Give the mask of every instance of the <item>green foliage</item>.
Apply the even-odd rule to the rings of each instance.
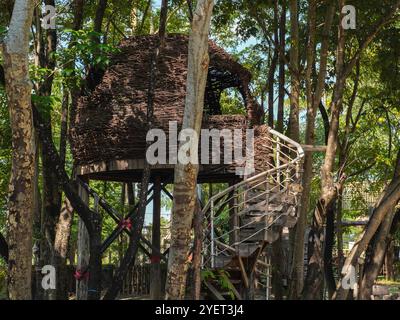
[[[208,281],[212,280],[217,281],[219,285],[225,292],[226,289],[232,299],[235,299],[234,290],[235,289],[230,281],[230,276],[228,271],[222,269],[218,270],[203,269],[201,272],[201,277],[202,281]]]
[[[47,96],[32,94],[32,101],[38,109],[44,119],[51,119],[51,114],[54,109],[54,107],[56,104],[61,102],[59,97],[55,96]]]
[[[6,266],[5,266],[0,263],[0,300],[3,300],[7,298],[7,275]]]
[[[5,26],[1,26],[0,24],[0,42],[3,40],[7,32],[7,28]]]
[[[103,70],[110,64],[110,55],[119,52],[119,49],[112,45],[100,43],[94,39],[101,38],[101,34],[93,31],[81,30],[77,30],[65,29],[61,37],[69,39],[69,45],[61,50],[55,55],[60,61],[62,66],[67,67],[62,69],[61,74],[64,78],[69,79],[75,75],[75,80],[83,78],[85,74],[84,66],[95,66]],[[71,61],[76,60],[77,62],[75,68],[68,67]]]

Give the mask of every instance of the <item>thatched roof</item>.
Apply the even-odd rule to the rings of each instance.
[[[123,41],[120,46],[120,52],[112,57],[112,62],[101,82],[89,96],[82,97],[79,101],[70,134],[72,151],[76,164],[85,165],[121,159],[145,159],[145,138],[147,130],[146,114],[151,55],[156,44],[157,36],[138,36]],[[249,84],[252,75],[220,47],[210,41],[209,45],[210,63],[203,122],[203,128],[245,129],[261,122],[263,115],[261,108],[250,95]],[[186,91],[188,35],[167,35],[165,48],[159,60],[154,102],[154,122],[153,127],[167,130],[169,121],[177,121],[179,127],[182,122]],[[219,100],[222,90],[236,86],[243,95],[247,116],[221,115]],[[267,159],[267,151],[257,151],[260,164]],[[266,130],[261,127],[257,131]]]

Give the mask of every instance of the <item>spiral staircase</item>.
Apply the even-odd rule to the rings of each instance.
[[[202,268],[206,275],[203,282],[206,290],[213,298],[221,300],[233,298],[238,299],[254,299],[254,285],[261,282],[266,274],[264,270],[270,273],[269,263],[266,257],[265,250],[266,246],[277,240],[284,229],[289,230],[296,224],[302,189],[301,185],[302,163],[304,156],[304,152],[300,145],[273,129],[269,129],[269,142],[272,153],[268,170],[245,179],[213,196],[204,207],[202,212],[205,218],[205,223],[203,245]],[[268,279],[266,283],[262,283],[268,291]]]

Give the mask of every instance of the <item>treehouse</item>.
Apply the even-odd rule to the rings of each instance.
[[[205,218],[205,228],[203,246],[203,268],[229,270],[232,275],[236,298],[243,298],[243,292],[252,287],[253,275],[268,264],[260,260],[266,245],[278,238],[284,228],[291,228],[296,222],[300,193],[300,171],[303,151],[298,144],[263,124],[264,111],[252,96],[250,89],[251,73],[211,40],[209,46],[210,62],[205,97],[202,128],[242,132],[240,145],[234,135],[219,142],[217,156],[220,161],[212,161],[216,151],[207,145],[209,162],[200,164],[198,183],[226,183],[226,189],[210,198],[202,207]],[[158,36],[139,36],[124,40],[119,47],[120,51],[111,58],[111,65],[106,71],[100,83],[90,95],[81,98],[76,109],[70,134],[76,174],[85,181],[94,180],[129,182],[140,182],[146,157],[146,136],[148,131],[147,112],[151,60],[157,43]],[[154,94],[154,116],[152,126],[167,133],[168,150],[177,148],[176,139],[171,139],[171,123],[176,123],[179,130],[182,124],[185,102],[188,53],[188,35],[168,35],[158,61]],[[174,165],[172,161],[151,165],[151,180],[155,185],[149,192],[154,198],[160,190],[166,191],[164,185],[173,182]],[[254,171],[249,175],[237,175],[237,167],[246,166],[249,161],[225,161],[227,143],[233,150],[238,145],[244,155],[250,146]],[[241,96],[242,106],[238,114],[224,114],[221,99],[224,90],[234,90]],[[205,280],[205,285],[214,297],[223,298],[215,283]],[[253,129],[254,144],[245,140],[247,129]],[[86,182],[86,191],[95,195]],[[104,248],[114,239],[105,240]],[[144,238],[143,250],[145,245],[152,247]],[[120,224],[118,217],[114,214],[115,221]]]

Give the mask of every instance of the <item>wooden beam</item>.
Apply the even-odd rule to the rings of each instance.
[[[77,270],[82,272],[87,269],[89,265],[90,253],[90,246],[89,235],[87,230],[83,221],[79,217],[78,222],[78,228],[77,251]],[[87,300],[88,296],[88,281],[87,277],[85,277],[79,281],[76,281],[76,292],[77,300]],[[78,193],[83,202],[88,205],[89,203],[89,195],[88,191],[84,188],[82,184],[78,184]],[[89,185],[89,180],[85,180],[85,184]]]
[[[242,298],[240,294],[237,290],[235,286],[233,284],[229,278],[225,279],[230,283],[231,288],[230,288],[235,296],[238,300],[242,300]]]
[[[164,184],[161,188],[162,191],[172,200],[173,200],[173,195],[167,190],[165,185]]]
[[[363,226],[367,225],[369,220],[361,220],[357,221],[343,221],[339,224],[344,227],[351,226]],[[336,225],[338,225],[337,223]]]
[[[217,300],[225,300],[225,299],[222,295],[210,282],[206,281],[204,281],[204,283],[206,286],[214,296]]]
[[[161,182],[159,177],[156,177],[154,183],[154,188],[153,195],[154,193],[153,206],[153,212],[152,235],[152,245],[153,247],[152,252],[150,276],[150,295],[152,300],[161,300],[161,277],[160,260],[161,234]]]
[[[327,146],[321,146],[305,145],[301,145],[302,149],[303,147],[304,152],[326,152],[327,148]]]
[[[239,256],[237,256],[239,264],[240,269],[242,276],[244,282],[245,288],[249,288],[249,281],[246,270],[244,266],[242,258]]]

